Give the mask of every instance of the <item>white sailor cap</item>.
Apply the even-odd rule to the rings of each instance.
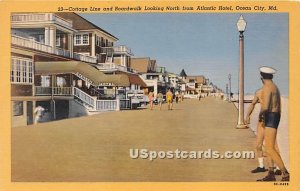
[[[275,74],[276,73],[276,69],[270,67],[264,66],[259,68],[260,72],[268,74]]]

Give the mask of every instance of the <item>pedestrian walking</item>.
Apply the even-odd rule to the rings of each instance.
[[[157,98],[160,111],[162,108],[163,99],[163,95],[160,90],[158,94],[157,93]]]
[[[148,97],[151,111],[153,108],[154,94],[151,90],[149,94],[148,95]]]
[[[289,174],[285,166],[279,153],[276,151],[275,146],[278,125],[279,125],[281,114],[281,102],[280,91],[276,85],[273,81],[273,76],[276,72],[276,70],[272,68],[268,67],[261,67],[260,69],[261,79],[263,84],[262,93],[262,97],[263,101],[261,105],[261,110],[259,115],[259,119],[264,121],[265,131],[264,130],[265,136],[264,135],[265,143],[265,147],[267,155],[272,160],[277,164],[280,169],[282,173],[282,181],[289,181]],[[269,164],[269,171],[266,177],[258,180],[259,181],[274,181],[276,180],[272,164]]]
[[[173,108],[173,94],[170,89],[169,89],[167,93],[166,92],[166,97],[168,105],[168,110],[172,110]]]
[[[46,110],[41,106],[37,106],[34,111],[35,118],[34,119],[34,124],[37,124],[40,120],[43,114],[43,112]]]

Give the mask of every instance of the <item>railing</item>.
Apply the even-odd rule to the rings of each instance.
[[[126,53],[132,55],[131,49],[123,45],[121,46],[119,46],[113,47],[114,52]]]
[[[55,54],[58,55],[71,58],[71,54],[69,50],[62,49],[60,48],[56,48],[55,50]]]
[[[35,95],[51,95],[52,93],[52,88],[51,87],[47,87],[35,86]]]
[[[112,54],[114,52],[114,48],[112,47],[101,47],[101,54]]]
[[[120,100],[116,99],[118,100],[97,100],[96,103],[96,110],[99,111],[113,111],[120,110]]]
[[[127,67],[115,64],[116,63],[98,63],[97,67],[99,70],[106,71],[116,70],[119,71],[124,71],[124,72],[128,71]]]
[[[120,107],[121,111],[123,109],[131,109],[131,103],[130,99],[120,99]]]
[[[73,58],[79,60],[92,63],[97,63],[97,58],[95,57],[84,55],[77,53],[73,53]]]
[[[58,23],[72,28],[73,25],[71,20],[67,20],[60,17],[52,13],[29,13],[27,14],[12,14],[11,19],[12,23],[21,23],[23,24],[27,22],[42,22],[49,21],[56,22]]]
[[[121,101],[119,99],[109,100],[97,100],[96,97],[93,97],[78,88],[74,87],[49,87],[35,86],[35,95],[40,96],[48,96],[52,95],[57,96],[67,96],[74,95],[83,105],[88,106],[91,111],[116,111],[120,110],[120,106],[123,109],[130,109],[130,104],[131,104],[129,99],[125,99]]]
[[[73,93],[73,88],[71,87],[53,87],[53,95],[72,95]]]
[[[35,86],[35,95],[47,95],[50,96],[48,95],[60,96],[58,95],[65,96],[69,96],[73,94],[72,89],[72,87],[49,87]]]
[[[81,100],[83,103],[93,108],[95,107],[95,100],[96,100],[95,98],[91,96],[79,89],[75,87],[74,86],[73,94],[74,92],[74,96]]]
[[[49,53],[53,53],[60,56],[69,57],[67,58],[72,58],[69,50],[67,50],[59,48],[55,48],[55,51],[53,52],[53,47],[50,46],[40,42],[35,41],[34,39],[22,37],[14,35],[12,35],[12,44],[25,47],[30,48],[41,51]],[[84,55],[76,53],[73,53],[73,58],[77,60],[83,61],[91,63],[97,63],[97,58],[95,57]]]
[[[14,35],[12,35],[12,44],[13,44],[29,48],[46,52],[51,53],[53,52],[53,48],[51,46],[43,44],[43,43],[38,42],[33,39],[26,38]]]

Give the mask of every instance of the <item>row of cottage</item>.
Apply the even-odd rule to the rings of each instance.
[[[156,96],[159,90],[164,94],[168,88],[175,92],[181,92],[189,98],[204,93],[214,91],[204,76],[187,76],[184,71],[179,75],[172,73],[168,73],[164,67],[158,67],[155,59],[134,57],[131,49],[125,46],[115,46],[118,38],[75,13],[13,13],[11,17],[11,93],[12,115],[12,126],[21,126],[33,124],[34,110],[37,106],[41,106],[46,110],[42,120],[47,121],[87,115],[97,112],[112,110],[131,109],[133,105],[138,105],[147,101],[146,96],[152,90]]]

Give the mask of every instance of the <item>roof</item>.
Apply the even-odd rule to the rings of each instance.
[[[93,67],[88,64],[82,62],[76,61],[54,61],[50,62],[36,62],[35,65],[36,74],[49,74],[70,73],[77,73],[81,75],[90,80],[93,85],[99,85],[103,83],[112,83],[117,86],[128,86],[130,85],[129,80],[127,76],[122,74],[116,75],[105,75],[104,73]]]
[[[149,66],[150,62],[150,58],[148,57],[146,58],[131,58],[131,68],[135,69],[137,72],[142,73],[147,73],[148,71]]]
[[[73,28],[74,28],[78,30],[84,30],[97,29],[103,32],[116,39],[116,40],[120,40],[118,38],[106,31],[98,26],[87,20],[79,15],[75,13],[69,12],[56,12],[55,14],[65,19],[71,20],[73,23]]]
[[[145,83],[141,77],[137,74],[133,74],[129,73],[120,72],[117,74],[127,75],[129,79],[129,83],[131,84],[140,85],[142,87],[147,87],[146,83]]]
[[[140,76],[135,74],[128,74],[130,84],[134,84],[139,85],[142,87],[147,87],[146,83],[142,80]]]
[[[189,81],[191,79],[195,80],[197,83],[204,84],[206,83],[205,78],[204,76],[200,75],[198,76],[188,76],[186,77],[186,81]]]

